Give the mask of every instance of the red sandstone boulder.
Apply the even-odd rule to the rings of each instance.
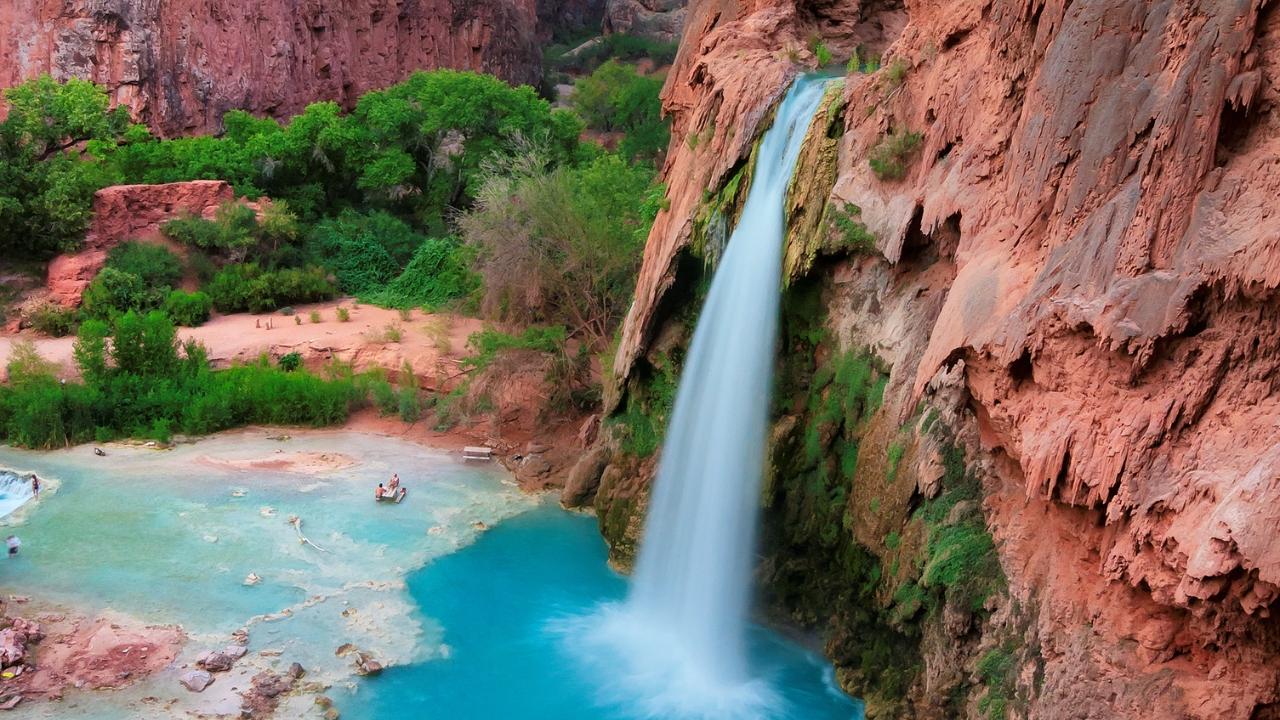
[[[104,265],[108,251],[117,245],[132,239],[163,242],[160,229],[164,223],[186,213],[210,217],[219,205],[235,199],[234,191],[226,181],[202,180],[154,185],[123,185],[104,188],[94,195],[93,217],[83,250],[77,253],[59,256],[49,264],[47,279],[50,301],[65,307],[73,307],[79,304],[84,290]]]

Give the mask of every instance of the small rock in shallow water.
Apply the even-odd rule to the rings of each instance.
[[[231,669],[235,661],[235,658],[222,652],[210,652],[202,654],[196,663],[210,672],[223,672]]]
[[[300,679],[307,673],[300,663],[294,662],[288,667],[287,674],[294,679]]]
[[[323,716],[324,720],[340,720],[341,715],[337,709],[333,708],[327,708]]]
[[[189,690],[193,692],[202,692],[213,682],[214,678],[209,672],[201,670],[193,670],[183,674],[180,678],[180,682]]]
[[[234,660],[237,660],[241,658],[247,653],[247,649],[244,645],[234,644],[228,646],[222,650],[222,654],[229,656]]]
[[[378,675],[383,669],[381,663],[363,653],[358,653],[356,663],[356,672],[360,675]]]

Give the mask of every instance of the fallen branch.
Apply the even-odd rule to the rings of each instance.
[[[306,537],[301,530],[302,521],[300,517],[292,514],[289,519],[290,524],[294,527],[297,535],[301,543],[308,545],[318,550],[318,551],[327,553],[327,550],[317,545]]]

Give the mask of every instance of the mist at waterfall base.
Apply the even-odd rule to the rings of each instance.
[[[779,107],[773,124],[762,140],[748,197],[715,275],[692,340],[663,447],[632,588],[625,602],[603,606],[596,614],[565,623],[566,641],[585,665],[600,670],[602,703],[637,708],[639,716],[670,718],[750,718],[821,717],[811,708],[790,707],[785,686],[752,660],[748,619],[777,325],[784,226],[784,199],[804,138],[829,82],[822,77],[797,78]],[[844,718],[856,712],[846,705]]]

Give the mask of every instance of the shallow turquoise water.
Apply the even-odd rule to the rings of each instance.
[[[40,497],[0,520],[0,535],[15,532],[24,540],[21,556],[0,562],[0,592],[27,594],[85,612],[109,611],[132,621],[183,625],[190,637],[174,668],[117,692],[72,692],[60,703],[25,704],[7,715],[19,720],[124,720],[237,714],[236,692],[254,672],[300,661],[338,703],[345,719],[386,720],[405,718],[623,720],[644,716],[645,699],[623,694],[609,703],[621,664],[584,658],[574,650],[591,631],[593,612],[624,597],[626,581],[610,570],[594,518],[562,512],[551,500],[518,492],[496,466],[463,465],[450,455],[389,438],[342,432],[308,434],[284,442],[257,431],[223,435],[167,451],[117,447],[100,459],[88,447],[38,454],[0,447],[0,468],[38,472],[46,484]],[[829,664],[771,632],[756,629],[752,658],[786,703],[772,718],[851,719],[861,716],[851,700],[828,686]],[[200,651],[225,645],[232,630],[248,626],[251,634],[250,654],[200,696],[181,690],[176,676]],[[378,678],[357,681],[335,648],[350,641],[393,667]],[[274,468],[253,462],[318,453],[343,453],[353,461],[347,468]],[[396,470],[411,490],[401,505],[375,505],[371,487]],[[281,718],[320,717],[309,696],[288,699]],[[302,529],[323,551],[299,542],[288,516],[302,517]],[[254,587],[242,584],[249,572],[262,577]]]
[[[644,717],[642,700],[617,697],[610,673],[619,667],[588,665],[572,649],[577,638],[565,635],[565,628],[589,631],[591,623],[576,620],[625,595],[626,581],[606,567],[606,552],[594,518],[570,515],[554,507],[543,506],[505,521],[482,536],[475,544],[436,560],[409,578],[409,591],[424,613],[442,626],[448,657],[396,668],[360,685],[354,694],[339,701],[345,719],[366,720],[423,717],[456,718],[539,718],[617,720]],[[764,675],[783,700],[775,718],[857,720],[862,714],[856,703],[829,685],[830,666],[823,659],[765,629],[755,628],[751,636],[753,669]]]

